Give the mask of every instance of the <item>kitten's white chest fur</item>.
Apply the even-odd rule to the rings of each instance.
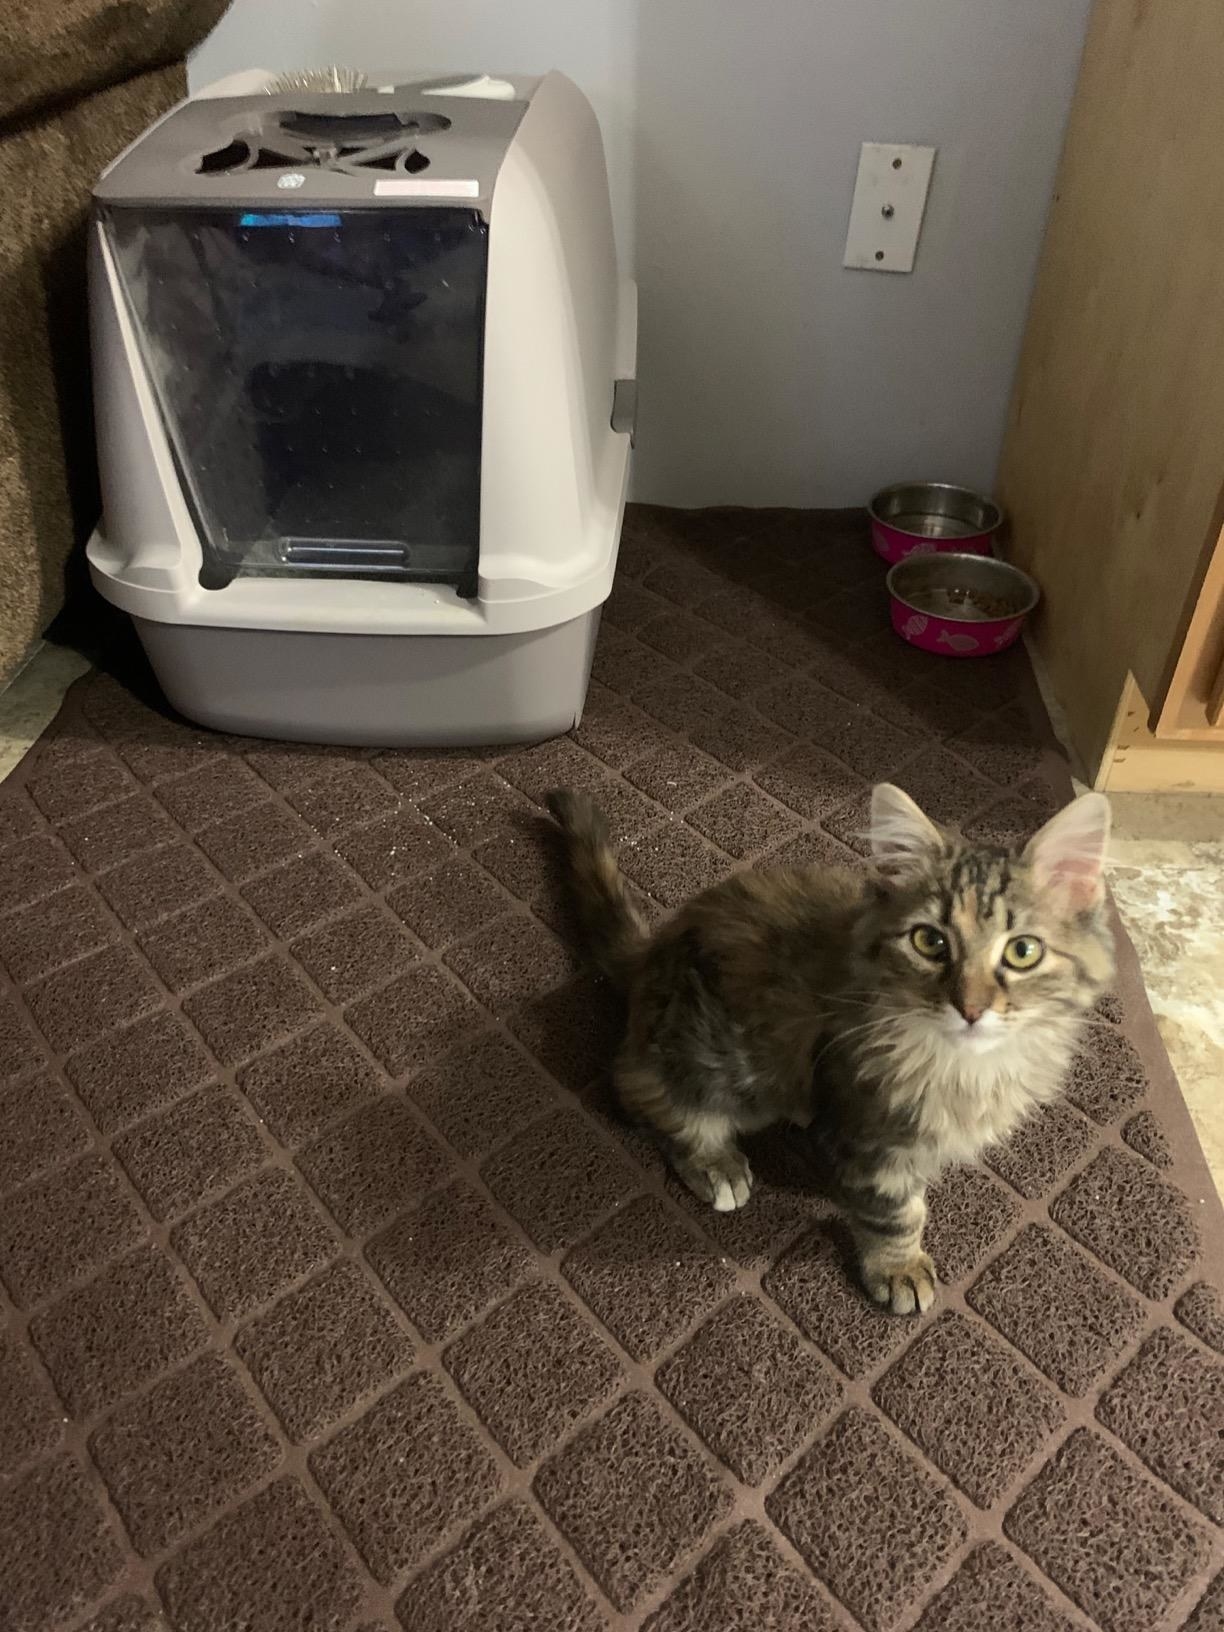
[[[886,1071],[893,1102],[910,1108],[916,1123],[912,1142],[896,1152],[897,1173],[929,1185],[946,1166],[975,1161],[985,1148],[1005,1141],[1025,1118],[1059,1093],[1074,1051],[1080,1023],[1073,1020],[1047,1020],[1039,1025],[1016,1027],[988,1042],[955,1033],[930,1015],[903,1016],[872,1049],[877,1069]]]

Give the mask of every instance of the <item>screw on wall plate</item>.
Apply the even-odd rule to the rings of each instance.
[[[884,204],[881,209],[881,214],[884,219],[891,220],[895,214],[895,207],[891,204]]]

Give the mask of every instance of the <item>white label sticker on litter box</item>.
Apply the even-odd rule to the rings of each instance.
[[[478,197],[480,190],[479,182],[473,179],[461,180],[413,179],[381,179],[374,183],[375,196],[400,197]]]

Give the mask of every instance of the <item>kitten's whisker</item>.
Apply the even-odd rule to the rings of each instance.
[[[897,1010],[884,1013],[871,1020],[838,1032],[814,1056],[812,1062],[813,1068],[827,1052],[837,1044],[862,1033],[876,1031],[890,1027],[902,1011]]]
[[[895,1005],[887,1006],[883,1005],[878,991],[866,988],[859,991],[852,991],[848,993],[820,993],[821,1002],[841,1003],[847,1006],[871,1009],[884,1013],[894,1013],[903,1012]]]

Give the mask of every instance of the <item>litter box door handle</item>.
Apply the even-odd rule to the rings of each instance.
[[[611,428],[617,433],[628,433],[631,445],[634,445],[637,413],[637,379],[617,379],[614,383],[613,401],[611,416]]]

